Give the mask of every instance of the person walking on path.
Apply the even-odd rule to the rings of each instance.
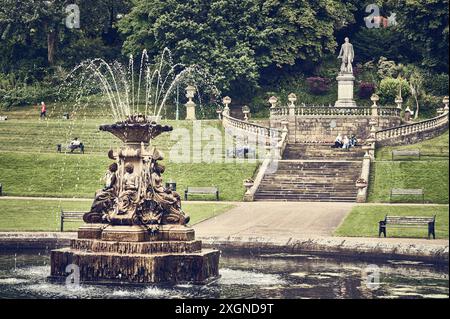
[[[47,109],[45,103],[43,102],[41,102],[41,106],[40,119],[45,119],[46,117],[46,113]]]

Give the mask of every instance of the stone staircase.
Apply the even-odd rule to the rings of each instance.
[[[364,152],[359,146],[349,151],[338,149],[332,149],[330,145],[316,144],[288,144],[283,156],[283,160],[278,162],[278,170],[274,173],[265,175],[255,195],[254,200],[259,201],[306,201],[339,202],[352,202],[356,201],[357,191],[355,184],[361,173]]]

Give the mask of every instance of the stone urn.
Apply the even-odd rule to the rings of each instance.
[[[356,185],[355,186],[359,189],[363,189],[367,187],[368,186],[368,182],[364,179],[361,178],[356,181]]]
[[[250,179],[247,179],[243,181],[243,185],[246,189],[246,195],[250,195],[250,190],[253,186],[254,185],[254,181]]]

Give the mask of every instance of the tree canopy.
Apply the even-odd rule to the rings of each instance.
[[[155,57],[164,47],[168,47],[176,60],[188,64],[197,64],[205,68],[224,90],[235,90],[240,87],[257,86],[261,70],[272,65],[281,68],[288,65],[293,65],[299,61],[319,61],[325,54],[334,52],[336,45],[334,31],[352,22],[353,17],[352,12],[353,6],[340,1],[330,0],[306,1],[289,0],[285,1],[273,0],[269,1],[255,0],[197,0],[190,2],[178,0],[135,0],[132,10],[120,23],[120,29],[126,36],[123,52],[136,53],[146,48],[151,56]]]

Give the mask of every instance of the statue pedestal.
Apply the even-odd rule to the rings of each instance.
[[[186,120],[196,120],[196,115],[195,106],[196,106],[194,102],[191,101],[186,104]]]
[[[195,239],[195,231],[189,227],[178,225],[160,225],[157,233],[151,233],[142,226],[137,226],[88,224],[80,227],[78,239],[72,240],[70,247],[51,251],[51,281],[64,282],[67,276],[66,267],[73,264],[80,268],[80,283],[107,284],[138,284],[161,283],[179,283],[186,282],[198,284],[204,284],[219,277],[219,262],[220,252],[212,249],[202,250],[202,242]]]
[[[335,104],[335,107],[356,107],[357,105],[353,99],[354,95],[354,85],[355,77],[350,73],[340,73],[337,78],[338,84],[338,99]]]

